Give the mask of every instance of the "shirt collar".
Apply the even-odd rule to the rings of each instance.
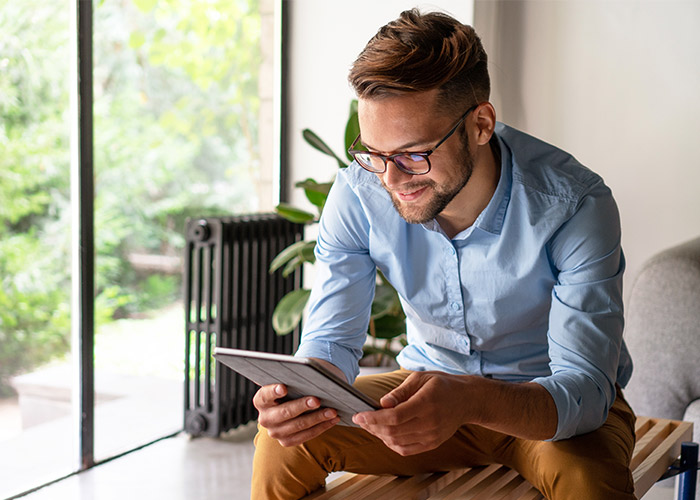
[[[504,128],[503,124],[497,122],[496,131],[494,133],[500,153],[501,160],[500,165],[501,170],[498,184],[490,201],[486,208],[481,212],[472,226],[457,234],[454,238],[455,240],[464,239],[477,227],[482,230],[495,234],[500,234],[502,229],[506,211],[511,196],[512,178],[512,158],[511,151],[497,132]],[[422,224],[427,230],[444,233],[438,222],[433,219]]]
[[[506,211],[511,196],[512,180],[512,158],[511,153],[508,147],[497,132],[502,128],[502,124],[498,123],[494,135],[496,136],[501,158],[500,167],[501,171],[499,181],[495,191],[488,205],[477,218],[474,225],[483,230],[495,234],[500,234],[502,229]]]

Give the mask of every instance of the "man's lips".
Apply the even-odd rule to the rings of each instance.
[[[429,186],[425,185],[417,188],[412,188],[407,190],[401,191],[394,191],[395,196],[402,201],[413,201],[419,198],[425,191]]]

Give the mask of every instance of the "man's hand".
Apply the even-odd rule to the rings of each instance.
[[[512,383],[470,375],[453,375],[440,372],[414,372],[405,379],[403,383],[380,399],[381,410],[358,413],[353,418],[354,422],[383,441],[391,449],[404,456],[416,454],[437,448],[454,434],[461,425],[475,424],[516,437],[535,440],[550,439],[557,429],[557,409],[551,396],[545,388],[535,383]]]
[[[383,441],[389,448],[404,456],[411,455],[434,449],[451,437],[466,420],[466,416],[460,396],[464,394],[465,379],[440,372],[414,372],[399,386],[381,398],[380,403],[383,409],[372,412],[357,413],[353,418],[354,422]]]
[[[315,397],[305,397],[290,401],[282,402],[277,401],[287,395],[287,388],[281,384],[274,384],[262,387],[258,390],[253,399],[253,403],[259,413],[258,423],[267,430],[270,437],[278,440],[285,447],[298,445],[318,436],[338,423],[341,419],[337,415],[336,410],[328,408],[320,409],[320,401]],[[336,373],[344,379],[345,378],[341,371],[331,364],[322,360],[317,360]]]

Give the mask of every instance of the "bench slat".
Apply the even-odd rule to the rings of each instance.
[[[478,488],[483,487],[484,482],[490,482],[494,474],[498,472],[501,467],[495,464],[484,467],[476,467],[468,469],[469,473],[465,474],[458,478],[445,488],[430,498],[430,500],[451,500],[454,498],[460,498],[459,494],[464,494],[465,491],[469,491]]]
[[[638,466],[632,468],[633,475],[635,486],[635,494],[640,499],[668,469],[671,464],[679,457],[682,442],[692,440],[693,424],[689,422],[665,421],[672,422],[671,430],[659,444],[640,462]],[[665,423],[660,422],[662,426]]]

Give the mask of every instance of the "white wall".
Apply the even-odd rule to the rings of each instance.
[[[474,24],[490,57],[493,93],[492,98],[501,120],[568,150],[581,161],[602,175],[615,194],[621,212],[624,248],[628,259],[627,292],[643,261],[663,248],[700,235],[700,32],[696,29],[700,16],[700,2],[625,0],[530,1],[526,2],[479,0],[475,3]]]
[[[313,177],[320,181],[332,178],[336,163],[307,146],[300,137],[302,128],[312,128],[340,154],[343,150],[343,130],[352,93],[345,79],[351,63],[376,30],[408,7],[444,10],[477,29],[489,54],[493,86],[492,98],[500,119],[565,149],[603,176],[613,190],[621,210],[624,246],[628,261],[627,290],[642,262],[659,250],[700,234],[700,31],[694,28],[700,18],[700,2],[669,0],[619,0],[517,1],[506,0],[448,1],[416,4],[397,0],[359,0],[351,2],[324,0],[290,0],[290,79],[289,137],[292,181]],[[291,189],[293,203],[310,208],[299,189]]]
[[[289,96],[288,119],[291,177],[292,182],[312,177],[321,182],[329,181],[337,168],[337,163],[313,149],[303,141],[301,133],[304,128],[311,128],[340,155],[344,155],[344,129],[347,119],[350,102],[355,96],[346,80],[351,65],[367,42],[381,26],[398,17],[401,11],[415,7],[428,11],[438,10],[449,13],[464,23],[472,23],[473,5],[472,0],[447,0],[431,3],[400,0],[358,0],[348,1],[326,0],[290,0],[288,4],[290,19],[287,38],[289,45]],[[291,199],[294,204],[312,210],[301,190],[291,188]]]

